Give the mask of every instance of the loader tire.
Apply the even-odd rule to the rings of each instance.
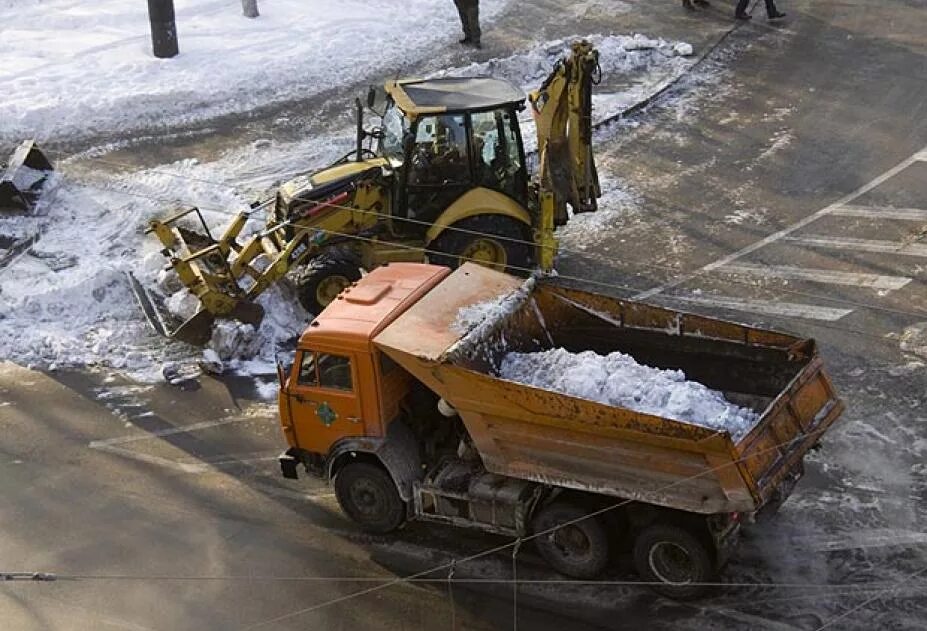
[[[609,542],[606,530],[598,516],[588,516],[588,512],[575,505],[561,502],[555,502],[540,509],[532,521],[532,529],[536,536],[535,543],[541,555],[555,570],[569,577],[580,579],[592,579],[602,573],[609,561]]]
[[[517,220],[507,216],[486,214],[467,218],[451,225],[428,245],[429,261],[435,264],[448,266],[455,269],[464,262],[470,261],[502,271],[513,273],[527,273],[534,265],[534,248],[530,227]]]
[[[349,253],[334,252],[323,254],[310,261],[300,272],[296,280],[299,302],[308,313],[317,316],[344,289],[361,278],[361,274],[358,261]]]
[[[634,544],[633,555],[636,568],[642,580],[651,583],[650,587],[659,594],[679,600],[694,599],[707,591],[709,582],[715,579],[715,568],[710,551],[696,535],[684,528],[673,524],[654,524],[643,529],[638,535]]]
[[[406,515],[406,506],[400,496],[392,477],[383,468],[367,462],[356,462],[344,466],[336,475],[334,485],[337,500],[343,511],[366,532],[376,534],[385,534],[396,530],[404,523]]]

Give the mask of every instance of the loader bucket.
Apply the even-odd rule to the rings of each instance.
[[[159,335],[182,341],[195,346],[204,346],[209,342],[212,335],[212,328],[217,316],[202,307],[191,317],[184,321],[175,320],[165,307],[161,298],[148,291],[138,280],[132,272],[126,272],[131,289],[149,324]],[[223,317],[239,320],[257,327],[263,319],[264,313],[263,307],[256,303],[241,302],[231,312]]]
[[[0,176],[0,210],[8,210],[26,212],[31,210],[38,198],[41,188],[48,176],[54,169],[50,161],[37,146],[33,140],[27,140],[20,144],[13,153],[8,164]]]

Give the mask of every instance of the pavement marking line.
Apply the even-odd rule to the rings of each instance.
[[[908,277],[883,275],[867,273],[841,272],[841,271],[773,265],[765,265],[742,263],[723,266],[719,271],[757,276],[767,278],[776,278],[790,280],[806,280],[816,282],[877,289],[884,290],[899,290],[914,279]]]
[[[259,420],[254,417],[237,417],[215,421],[206,421],[179,427],[168,428],[134,436],[120,437],[102,440],[96,440],[89,443],[88,447],[150,464],[162,466],[186,473],[200,474],[210,471],[214,465],[225,465],[233,463],[269,460],[277,458],[254,458],[243,460],[231,458],[227,455],[220,454],[213,457],[220,459],[216,462],[187,463],[138,452],[120,446],[132,443],[172,435],[189,432],[241,422]]]
[[[132,450],[110,445],[101,445],[94,447],[100,451],[114,454],[146,463],[165,467],[180,471],[184,473],[203,473],[209,470],[208,465],[198,464],[188,464],[152,455],[137,452]]]
[[[699,305],[777,316],[796,317],[808,319],[828,321],[836,321],[852,313],[852,309],[831,308],[798,303],[780,302],[773,302],[766,300],[753,300],[722,296],[668,295],[664,298]]]
[[[98,440],[90,442],[88,446],[91,448],[101,448],[114,445],[118,445],[176,434],[189,432],[235,423],[257,420],[255,417],[240,417],[236,418],[202,422],[180,427],[175,427],[146,433],[141,435]]]
[[[836,216],[857,217],[865,218],[920,221],[927,221],[927,209],[882,207],[849,205],[846,205],[832,210],[832,214]]]
[[[793,243],[824,248],[849,250],[863,252],[884,253],[907,256],[922,257],[927,257],[927,244],[912,243],[908,244],[892,241],[860,239],[845,237],[833,237],[821,235],[809,235],[807,236],[787,237],[783,240]]]
[[[678,286],[702,274],[706,273],[733,262],[759,249],[777,241],[806,226],[820,218],[832,212],[836,208],[844,206],[890,179],[919,160],[926,159],[921,156],[927,156],[927,148],[924,148],[864,185],[830,205],[802,219],[795,223],[733,253],[705,265],[696,271],[635,295],[632,299],[643,300],[664,292],[668,289]]]

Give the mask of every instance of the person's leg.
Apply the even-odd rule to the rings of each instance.
[[[479,48],[481,45],[481,31],[479,23],[479,0],[468,0],[467,15],[468,15],[470,39],[472,44]]]
[[[774,19],[784,17],[785,13],[779,12],[775,4],[774,0],[765,0],[767,15],[769,19]]]
[[[460,41],[460,43],[469,43],[471,40],[471,35],[468,23],[468,19],[466,11],[466,0],[453,0],[458,12],[464,36]]]
[[[749,15],[745,12],[749,3],[749,0],[739,0],[739,1],[735,10],[735,17],[742,19],[749,19]]]

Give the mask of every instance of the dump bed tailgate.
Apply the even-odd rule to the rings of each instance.
[[[820,357],[815,357],[771,404],[756,427],[736,445],[737,459],[743,476],[762,506],[771,500],[781,499],[788,478],[800,476],[802,456],[817,443],[821,436],[838,418],[845,406],[837,396]]]

